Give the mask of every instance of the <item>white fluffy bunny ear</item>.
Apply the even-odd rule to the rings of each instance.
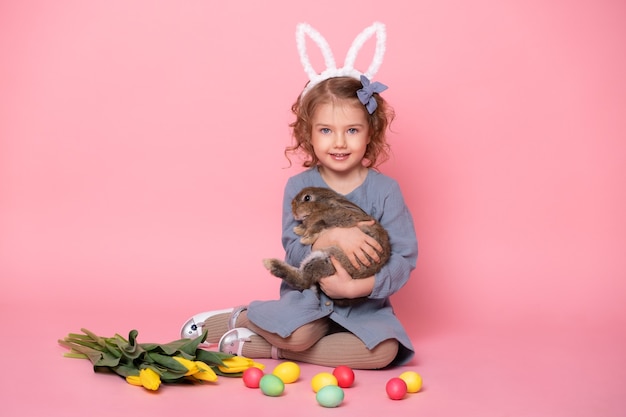
[[[382,62],[385,51],[386,35],[385,25],[379,22],[374,22],[372,25],[364,29],[354,40],[347,54],[342,68],[337,68],[331,49],[328,43],[320,33],[309,25],[305,23],[301,23],[297,25],[296,34],[296,39],[297,47],[304,70],[309,77],[309,81],[302,94],[303,95],[311,88],[320,82],[329,78],[343,76],[347,76],[359,79],[361,75],[365,75],[370,80],[378,71]],[[374,55],[371,63],[364,74],[353,67],[360,50],[368,39],[372,37],[375,33],[377,41]],[[308,35],[320,49],[324,59],[326,68],[321,73],[317,73],[312,66],[307,53],[306,44],[306,36]]]
[[[360,50],[367,40],[374,34],[376,34],[376,43],[375,52],[371,63],[364,75],[371,80],[378,71],[381,66],[386,47],[386,32],[385,25],[376,21],[375,23],[361,32],[354,40],[346,56],[344,67],[353,69],[356,58]]]
[[[336,70],[336,65],[330,46],[324,37],[316,30],[308,24],[302,23],[297,25],[296,36],[297,47],[303,67],[310,80],[314,80],[318,78],[320,74],[316,73],[312,66],[307,53],[306,40],[305,35],[308,35],[319,47],[323,56],[327,70]]]

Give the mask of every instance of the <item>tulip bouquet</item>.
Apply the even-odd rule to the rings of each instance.
[[[219,375],[240,378],[245,370],[253,366],[263,369],[264,365],[247,358],[198,348],[206,338],[206,332],[194,339],[179,339],[166,344],[144,343],[137,343],[138,330],[131,330],[127,339],[117,334],[112,337],[101,337],[86,329],[81,329],[83,334],[71,333],[63,339],[58,341],[60,345],[71,350],[63,356],[74,358],[89,359],[93,365],[95,371],[111,371],[126,379],[129,384],[143,387],[149,390],[157,390],[162,383],[185,382],[216,382]]]

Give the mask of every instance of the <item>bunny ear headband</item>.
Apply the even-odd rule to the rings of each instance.
[[[370,115],[377,109],[377,103],[373,96],[374,93],[380,93],[389,88],[380,82],[370,82],[371,78],[376,74],[381,64],[385,50],[386,33],[384,24],[377,22],[364,29],[354,40],[346,55],[343,67],[337,68],[332,52],[328,43],[319,32],[306,23],[297,24],[296,35],[297,47],[304,70],[310,80],[301,94],[303,96],[314,86],[324,80],[335,77],[347,76],[361,80],[363,88],[357,91],[357,95],[361,103],[365,105]],[[374,34],[376,35],[376,45],[373,59],[366,72],[362,73],[354,68],[354,64],[359,51],[367,40]],[[326,69],[319,74],[314,70],[307,54],[305,34],[309,36],[319,47],[324,58]]]

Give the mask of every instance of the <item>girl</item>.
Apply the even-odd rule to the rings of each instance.
[[[305,156],[303,166],[309,169],[290,178],[284,190],[282,242],[286,252],[286,262],[297,267],[312,250],[332,245],[339,246],[357,267],[359,261],[366,263],[369,257],[377,260],[378,243],[358,228],[334,228],[323,232],[312,246],[304,246],[292,229],[298,224],[291,213],[291,201],[302,188],[309,186],[330,188],[344,195],[381,223],[388,231],[392,248],[391,258],[376,275],[363,279],[353,279],[337,261],[332,260],[337,273],[321,280],[319,294],[311,290],[298,291],[281,281],[280,300],[254,301],[245,306],[230,309],[200,313],[192,317],[182,326],[181,337],[197,337],[207,329],[207,343],[217,343],[220,351],[252,358],[285,359],[332,367],[343,365],[356,369],[377,369],[406,363],[413,357],[414,349],[403,327],[393,312],[390,297],[405,284],[416,265],[417,243],[412,219],[397,182],[374,168],[387,157],[386,131],[394,116],[393,111],[379,93],[387,87],[379,83],[372,83],[362,74],[360,80],[352,76],[336,76],[308,85],[291,108],[297,119],[291,125],[296,143],[284,153],[302,152]],[[333,298],[356,298],[366,296],[366,300],[355,305],[341,306],[333,304]]]

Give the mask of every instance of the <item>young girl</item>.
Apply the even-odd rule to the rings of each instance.
[[[376,275],[363,279],[353,279],[337,261],[332,260],[337,273],[321,280],[319,294],[311,290],[298,291],[281,281],[279,300],[254,301],[245,306],[196,314],[182,326],[182,337],[196,337],[207,329],[207,343],[217,343],[220,351],[252,358],[268,358],[292,360],[326,366],[346,365],[356,369],[377,369],[407,363],[414,354],[412,344],[394,312],[389,298],[406,283],[416,264],[417,244],[412,219],[397,182],[374,169],[387,155],[386,131],[393,118],[393,111],[379,93],[387,87],[379,83],[370,83],[367,77],[335,76],[308,85],[291,108],[297,119],[291,125],[296,143],[285,152],[301,152],[307,155],[303,165],[309,169],[290,178],[284,190],[282,240],[288,264],[296,266],[315,249],[333,245],[340,246],[355,265],[377,259],[378,243],[358,228],[337,228],[325,230],[311,247],[303,245],[292,229],[298,224],[291,213],[291,201],[302,188],[310,186],[330,188],[344,195],[381,223],[389,233],[392,249],[391,258]],[[339,306],[332,301],[338,298],[356,298],[366,296],[366,300],[355,305]]]

